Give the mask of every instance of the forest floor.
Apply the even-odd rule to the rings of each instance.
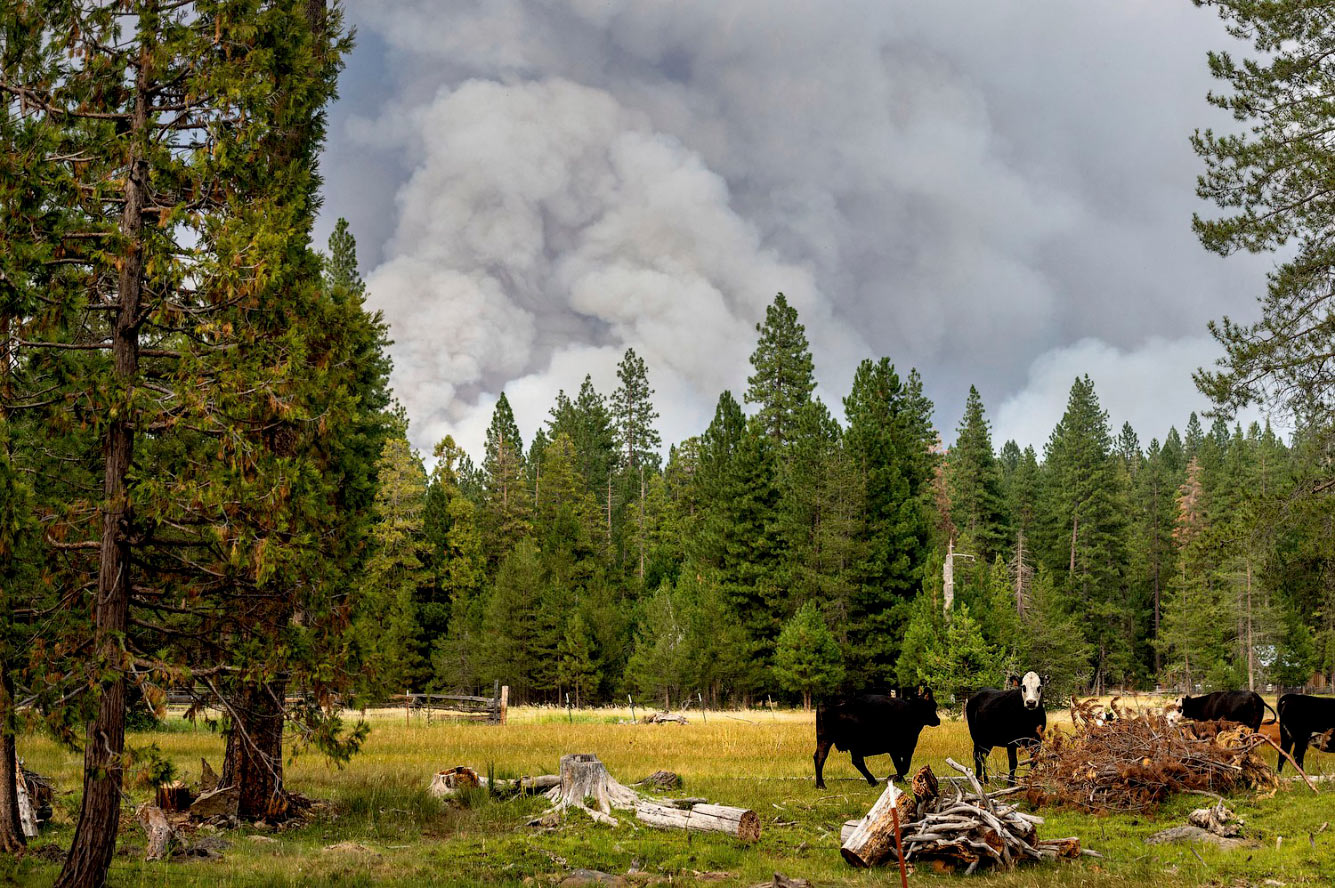
[[[287,765],[287,785],[311,797],[332,801],[333,812],[298,828],[275,832],[247,827],[226,833],[222,859],[144,863],[144,834],[133,819],[132,806],[150,796],[147,789],[129,791],[111,886],[389,886],[554,885],[578,867],[622,875],[632,868],[671,877],[671,884],[749,886],[771,880],[775,872],[808,879],[814,887],[897,884],[893,870],[856,871],[838,855],[840,824],[863,815],[882,792],[858,776],[845,753],[832,752],[826,767],[827,789],[815,789],[813,776],[814,716],[807,712],[689,712],[690,725],[630,725],[628,711],[512,709],[510,723],[503,727],[404,717],[403,710],[371,712],[372,732],[362,752],[340,771],[311,753]],[[1040,837],[1076,836],[1106,858],[1035,865],[1009,873],[967,878],[984,886],[1153,885],[1274,888],[1335,883],[1335,830],[1322,825],[1335,819],[1335,783],[1321,783],[1319,795],[1287,780],[1274,798],[1239,793],[1229,800],[1259,846],[1230,852],[1202,846],[1146,845],[1142,839],[1164,827],[1183,824],[1188,811],[1208,802],[1198,797],[1175,798],[1154,816],[1088,816],[1044,809]],[[763,818],[762,838],[750,847],[720,835],[684,834],[637,827],[632,816],[616,827],[597,825],[575,813],[551,833],[524,826],[548,806],[542,799],[498,801],[476,792],[462,805],[444,805],[426,792],[434,771],[463,764],[501,777],[555,772],[561,753],[595,752],[618,780],[629,785],[662,768],[684,778],[682,794],[753,809]],[[21,860],[0,856],[0,885],[44,885],[53,881],[77,815],[80,758],[43,738],[26,736],[19,739],[20,754],[36,772],[55,778],[60,791],[54,825],[44,831]],[[132,733],[131,746],[156,745],[188,783],[197,780],[202,756],[218,768],[224,741],[205,727],[171,716],[159,730]],[[938,775],[954,773],[944,759],[968,760],[970,747],[965,723],[947,717],[939,728],[925,728],[913,765],[930,764]],[[1335,772],[1335,757],[1312,752],[1307,762],[1313,774]],[[931,874],[923,868],[910,881],[942,885],[966,877]],[[890,761],[884,756],[868,760],[873,773],[883,778]],[[1004,769],[1004,754],[994,751],[990,766]],[[339,842],[361,847],[331,850]]]

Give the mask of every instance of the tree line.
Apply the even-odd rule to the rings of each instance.
[[[574,398],[560,392],[545,422],[526,443],[503,394],[497,402],[479,466],[448,437],[437,445],[430,473],[414,455],[399,425],[383,453],[372,535],[381,543],[364,580],[360,635],[378,666],[362,677],[371,698],[409,687],[468,688],[506,682],[520,700],[606,702],[637,694],[673,706],[698,698],[713,705],[852,689],[926,683],[948,694],[998,682],[1009,672],[1036,668],[1062,689],[1294,685],[1335,667],[1327,523],[1294,497],[1323,468],[1318,439],[1300,428],[1288,443],[1267,425],[1203,421],[1196,415],[1145,444],[1126,423],[1114,434],[1089,377],[1074,379],[1065,413],[1040,451],[1009,441],[995,448],[982,398],[971,388],[950,448],[942,448],[917,371],[901,374],[887,358],[859,365],[839,423],[816,395],[811,351],[796,311],[780,293],[765,312],[743,398],[722,392],[712,421],[699,435],[671,445],[660,464],[649,370],[632,348],[618,366],[618,388],[604,397],[586,376]],[[943,587],[946,557],[951,559],[953,603],[947,611]]]

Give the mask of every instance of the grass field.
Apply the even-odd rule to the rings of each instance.
[[[749,886],[770,879],[775,871],[810,879],[814,886],[889,884],[890,871],[854,872],[838,856],[838,830],[843,821],[863,815],[882,790],[862,781],[843,753],[833,753],[826,767],[827,790],[816,790],[812,774],[813,716],[799,712],[693,714],[689,726],[617,724],[629,713],[587,711],[575,713],[573,723],[561,711],[517,709],[505,727],[405,720],[401,711],[371,713],[371,736],[362,753],[340,771],[311,754],[288,765],[288,785],[309,795],[333,801],[335,815],[276,835],[248,828],[227,834],[223,861],[143,863],[144,836],[128,812],[148,791],[130,792],[111,883],[115,886],[287,886],[550,885],[578,866],[622,874],[632,867],[672,877],[673,884],[694,884],[702,873],[726,873],[708,884]],[[1141,840],[1164,826],[1178,824],[1204,800],[1186,796],[1165,806],[1156,817],[1090,816],[1045,810],[1044,837],[1075,835],[1108,857],[1040,866],[973,879],[990,886],[1166,884],[1223,886],[1326,885],[1335,883],[1335,830],[1321,825],[1335,819],[1335,789],[1324,783],[1320,795],[1289,783],[1274,798],[1235,797],[1231,803],[1260,847],[1228,852],[1205,847],[1147,846]],[[547,807],[541,800],[494,801],[478,795],[467,807],[446,807],[425,792],[433,771],[460,764],[506,776],[554,772],[561,753],[596,752],[617,779],[629,784],[660,768],[678,772],[685,780],[684,794],[755,809],[765,822],[761,841],[749,848],[724,837],[679,834],[639,828],[626,816],[618,827],[600,826],[574,815],[555,832],[537,833],[523,823]],[[222,738],[175,717],[159,731],[132,734],[131,745],[157,744],[186,780],[196,780],[201,756],[219,766]],[[67,847],[77,806],[76,793],[62,795],[56,824],[33,844],[49,851],[16,860],[0,858],[0,885],[48,885],[59,869],[51,846]],[[948,719],[924,732],[913,765],[931,764],[938,774],[952,773],[944,759],[968,760],[969,742],[964,723]],[[33,769],[56,779],[61,790],[78,789],[80,760],[43,738],[23,737],[19,751]],[[1335,771],[1335,756],[1310,755],[1308,765],[1314,773]],[[962,878],[923,872],[913,875],[914,882],[940,884]],[[359,842],[373,853],[323,850],[338,842]],[[868,760],[874,774],[885,776],[888,756]],[[992,768],[1004,767],[1004,754],[994,751]],[[276,843],[251,838],[271,834]]]

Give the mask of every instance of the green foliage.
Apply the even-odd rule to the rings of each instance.
[[[838,645],[816,603],[808,601],[785,625],[778,639],[775,657],[774,674],[782,689],[802,694],[804,708],[810,709],[812,696],[833,692],[844,680],[844,670]]]
[[[947,617],[941,614],[938,603],[924,592],[915,602],[905,633],[903,649],[897,671],[900,685],[924,684],[944,698],[948,695],[959,695],[980,687],[998,687],[1004,677],[1003,653],[986,640],[980,625],[971,615],[967,604],[959,603]]]
[[[1093,647],[1086,639],[1086,629],[1081,620],[1067,609],[1066,602],[1054,584],[1052,573],[1041,568],[1035,577],[1026,611],[1021,623],[1015,672],[1035,671],[1045,678],[1045,695],[1052,706],[1062,706],[1070,694],[1086,688],[1091,672],[1090,665]]]
[[[749,378],[745,401],[759,405],[758,420],[763,431],[777,446],[782,447],[791,439],[799,412],[809,403],[815,387],[813,363],[803,325],[799,322],[796,310],[789,305],[783,293],[778,293],[766,312],[765,323],[755,325],[760,339],[750,359],[754,372]]]
[[[949,493],[951,521],[961,534],[968,535],[980,558],[987,560],[1002,551],[1008,539],[1008,532],[1001,472],[992,447],[989,426],[977,388],[971,386],[955,442],[946,459],[946,474]]]

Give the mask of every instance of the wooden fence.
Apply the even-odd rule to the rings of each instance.
[[[493,696],[489,697],[449,694],[405,692],[390,699],[393,704],[405,708],[405,724],[410,723],[411,715],[416,711],[424,713],[429,724],[434,711],[450,712],[453,717],[476,718],[492,724],[503,724],[507,723],[509,687],[499,685],[498,681],[494,686]]]

